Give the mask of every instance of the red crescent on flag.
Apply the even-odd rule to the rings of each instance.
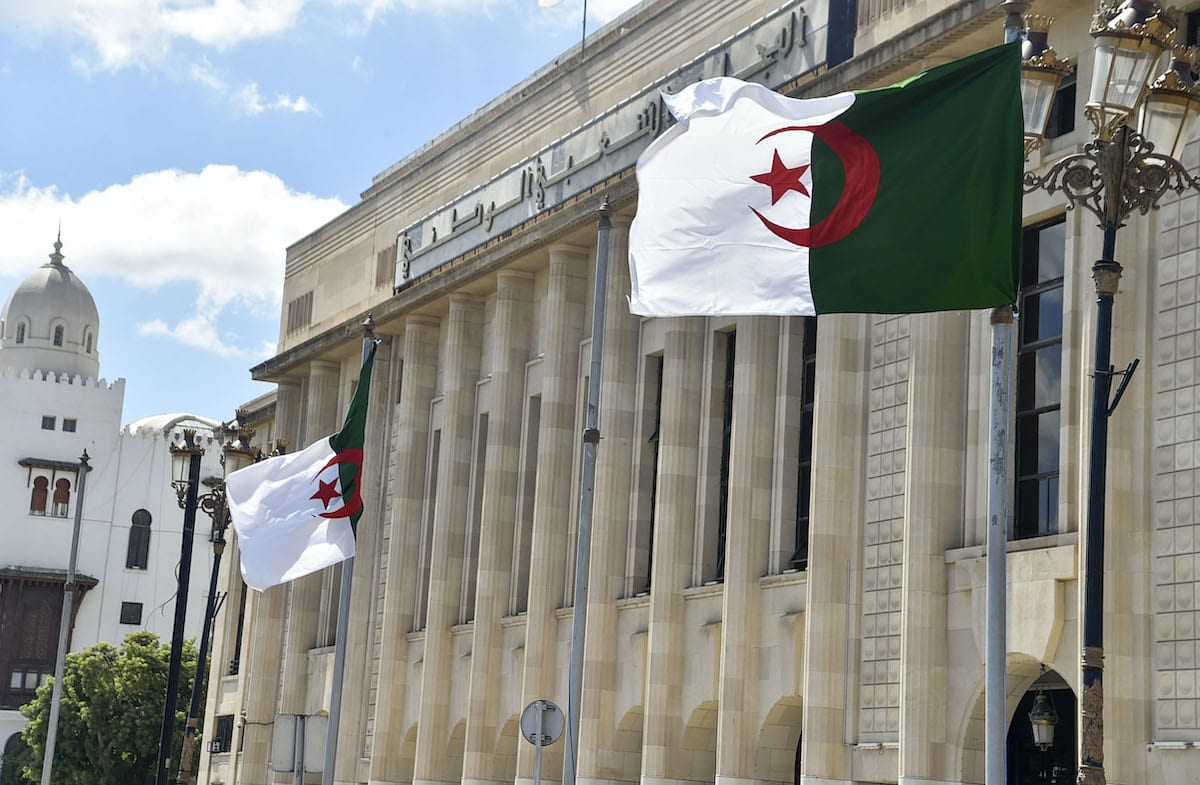
[[[867,140],[842,123],[832,121],[819,126],[789,126],[767,133],[756,144],[778,134],[795,131],[807,131],[823,141],[841,160],[845,173],[845,183],[840,200],[829,215],[815,225],[801,229],[782,226],[771,221],[754,208],[750,208],[769,230],[780,238],[797,246],[813,248],[828,245],[844,238],[862,222],[872,206],[877,195],[880,177],[880,162],[876,152]]]
[[[342,506],[332,511],[320,513],[320,517],[333,519],[340,518],[348,518],[362,510],[363,506],[361,498],[361,484],[355,481],[351,498],[344,501]],[[362,471],[363,452],[362,448],[350,448],[342,451],[334,455],[322,468],[317,474],[323,472],[330,467],[344,463],[349,463],[355,466],[360,476]]]

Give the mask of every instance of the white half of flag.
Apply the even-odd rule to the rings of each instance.
[[[343,458],[335,452],[327,437],[299,452],[275,457],[232,473],[225,480],[228,506],[240,548],[242,575],[247,585],[260,590],[304,576],[355,556],[355,537],[347,514],[352,511],[344,499],[338,471]]]

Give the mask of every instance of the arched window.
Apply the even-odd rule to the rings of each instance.
[[[88,354],[92,353],[93,340],[92,335],[89,331],[85,336],[85,352]]]
[[[45,515],[47,507],[49,479],[44,476],[39,476],[34,479],[30,505],[30,513],[36,515]]]
[[[53,345],[61,347],[63,344],[63,339],[64,331],[62,326],[59,325],[54,328],[53,337]]]
[[[52,516],[60,517],[66,517],[68,513],[71,483],[65,478],[61,478],[56,481],[53,496]]]
[[[19,344],[24,343],[25,339],[26,329],[26,325],[22,322],[17,325],[15,342]]]
[[[150,538],[150,528],[152,519],[150,513],[144,509],[137,509],[132,516],[127,551],[126,567],[132,569],[147,569]]]

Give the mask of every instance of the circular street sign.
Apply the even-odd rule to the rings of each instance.
[[[564,716],[559,707],[550,700],[535,700],[525,707],[520,719],[520,726],[522,734],[527,741],[535,746],[545,746],[555,743],[560,737],[564,729]],[[541,738],[540,745],[538,741],[539,726],[539,717]]]

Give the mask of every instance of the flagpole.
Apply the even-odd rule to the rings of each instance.
[[[1009,390],[1013,312],[1010,305],[993,309],[991,316],[991,365],[989,450],[988,459],[988,525],[986,545],[986,604],[985,725],[985,785],[1005,785],[1007,744],[1006,661],[1008,454]]]
[[[353,571],[355,559],[352,555],[342,562],[335,644],[330,701],[324,762],[322,773],[322,785],[333,785],[337,752],[349,618]],[[375,341],[373,316],[369,313],[363,324],[362,364],[365,364]],[[362,469],[357,480],[361,488],[362,478]]]
[[[89,457],[85,449],[79,460],[78,489],[63,601],[50,709],[41,780],[42,785],[49,785],[55,751],[67,649],[76,588],[75,583],[78,549],[81,530],[81,522],[87,473],[90,471]]]
[[[610,246],[611,220],[611,207],[606,195],[598,211],[597,252],[594,292],[586,421],[582,445],[582,470],[574,588],[573,592],[568,701],[567,748],[564,758],[563,785],[576,785],[579,729],[584,642],[585,638],[588,583],[590,562],[591,522],[596,456],[600,435],[598,413]]]

